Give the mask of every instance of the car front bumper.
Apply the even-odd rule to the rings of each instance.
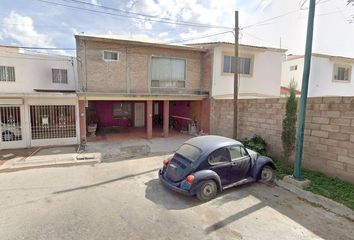
[[[186,196],[191,196],[195,194],[189,190],[183,189],[174,185],[164,178],[162,169],[160,169],[158,173],[160,182],[166,187],[171,190],[182,194]]]

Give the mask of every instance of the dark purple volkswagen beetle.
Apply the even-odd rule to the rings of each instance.
[[[220,192],[228,188],[255,181],[270,182],[274,180],[274,172],[275,166],[271,158],[260,156],[257,152],[247,149],[238,141],[225,137],[209,135],[193,138],[187,141],[177,150],[173,156],[163,161],[163,166],[159,171],[159,178],[162,184],[170,189],[183,194],[192,196],[195,195],[202,201],[207,201],[213,198]]]

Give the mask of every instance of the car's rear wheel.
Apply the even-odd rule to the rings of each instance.
[[[264,166],[262,170],[261,175],[260,181],[264,183],[268,183],[273,182],[275,178],[274,171],[271,167],[266,165],[267,166]]]
[[[202,201],[205,202],[210,200],[214,198],[217,194],[217,186],[214,180],[209,180],[201,183],[201,185],[197,193],[197,198]]]

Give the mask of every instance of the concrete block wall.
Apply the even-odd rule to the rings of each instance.
[[[303,159],[303,165],[307,168],[320,171],[332,176],[336,176],[349,181],[354,182],[354,97],[318,97],[308,99],[305,132]],[[262,136],[266,141],[268,145],[268,149],[275,158],[281,158],[282,154],[281,131],[282,133],[282,122],[285,112],[285,98],[275,98],[271,99],[243,99],[239,101],[239,124],[238,129],[240,138],[251,137],[255,134]],[[211,104],[211,133],[225,136],[232,137],[233,115],[233,100],[213,100]]]

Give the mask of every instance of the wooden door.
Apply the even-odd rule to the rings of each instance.
[[[143,103],[135,103],[134,106],[134,126],[137,127],[144,127],[145,125],[145,104]]]

